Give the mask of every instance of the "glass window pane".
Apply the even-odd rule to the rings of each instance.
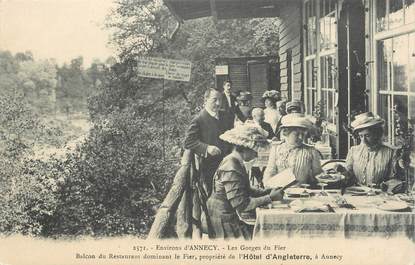
[[[337,41],[337,27],[335,13],[331,13],[333,14],[330,17],[330,44],[331,48],[332,48],[336,47]]]
[[[409,97],[410,104],[409,107],[409,113],[410,117],[409,117],[412,121],[414,124],[415,120],[415,96],[413,95]]]
[[[389,135],[388,128],[389,122],[388,113],[391,108],[389,106],[388,99],[389,95],[385,95],[381,94],[383,95],[379,95],[379,100],[378,105],[379,103],[379,109],[378,113],[385,121],[385,136],[387,140]]]
[[[405,118],[408,117],[408,96],[404,95],[395,95],[394,98],[394,109],[400,113],[406,116],[405,117]]]
[[[411,119],[412,127],[413,129],[415,126],[415,96],[410,96],[409,99],[410,103],[409,104],[409,113],[410,117],[409,118]],[[412,165],[415,165],[415,144],[413,144],[412,147],[411,157],[411,161]]]
[[[308,114],[312,114],[312,90],[308,89],[307,90],[307,100],[306,104],[307,108],[307,112]]]
[[[335,69],[336,69],[334,56],[327,56],[327,67],[328,77],[327,84],[327,88],[333,89],[334,88],[333,84],[335,76]]]
[[[306,62],[307,68],[306,66],[307,72],[307,82],[306,87],[316,87],[315,85],[316,79],[316,70],[314,66],[314,60],[310,60]]]
[[[319,6],[320,10],[320,17],[324,17],[326,15],[325,4],[325,0],[320,0]]]
[[[307,56],[308,54],[309,47],[308,42],[309,42],[308,37],[307,29],[308,27],[307,23],[309,15],[309,3],[311,2],[306,2],[304,6],[305,13],[304,16],[304,21],[306,22],[303,22],[305,27],[304,28],[304,36],[305,52]]]
[[[415,0],[405,0],[405,24],[408,24],[415,23]]]
[[[391,39],[387,39],[389,40],[379,41],[378,44],[378,53],[377,57],[378,61],[378,69],[377,74],[378,84],[379,90],[388,90],[388,80],[390,80],[390,67],[392,59],[392,43]]]
[[[319,36],[320,40],[320,50],[329,49],[336,47],[337,41],[336,42],[337,29],[335,13],[332,9],[334,9],[335,5],[329,1],[326,1],[324,5],[323,2],[320,2],[320,11],[321,15],[319,20],[320,34]]]
[[[386,30],[386,0],[377,0],[376,5],[377,15],[376,24],[376,28],[378,32],[385,30]]]
[[[334,123],[334,119],[333,104],[333,93],[330,91],[328,91],[327,102],[327,119],[330,123]]]
[[[308,89],[307,92],[307,97],[308,95],[307,102],[307,108],[308,114],[312,115],[313,114],[315,110],[316,100],[316,90],[312,89]]]
[[[327,43],[328,41],[326,35],[326,28],[325,30],[326,24],[326,17],[321,17],[319,21],[320,25],[319,24],[320,30],[320,49],[323,50],[327,47]]]
[[[320,99],[322,107],[322,116],[327,119],[327,91],[322,91],[321,94],[321,99]]]
[[[324,88],[326,87],[326,82],[327,78],[326,73],[326,62],[325,57],[321,57],[320,62],[320,75],[321,81],[320,79],[321,85],[321,87]]]
[[[399,37],[393,38],[393,82],[392,87],[393,85],[393,90],[398,91],[408,91],[408,58],[408,35],[406,34]]]
[[[409,69],[408,73],[410,90],[411,92],[415,92],[415,33],[413,33],[409,35],[409,59]]]
[[[406,120],[408,116],[408,96],[399,95],[395,95],[394,98],[394,107],[393,109],[397,111],[402,119]],[[401,124],[405,127],[400,129],[406,130],[407,128],[408,127],[404,125],[406,124]],[[394,132],[396,136],[397,129],[394,125],[395,132]]]
[[[315,2],[316,1],[312,0],[307,3],[307,8],[305,9],[309,11],[306,14],[307,27],[306,32],[306,41],[307,41],[306,45],[306,49],[307,55],[315,54],[316,50],[317,42],[316,23]]]
[[[404,22],[404,13],[403,4],[402,0],[390,0],[389,3],[389,19],[388,17],[389,23],[389,29],[393,29],[402,26]]]

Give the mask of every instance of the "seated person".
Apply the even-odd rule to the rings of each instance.
[[[269,91],[265,91],[262,97],[262,101],[264,102],[265,107],[264,112],[265,118],[265,122],[269,123],[273,129],[274,133],[278,130],[277,125],[278,125],[282,115],[281,114],[276,105],[277,101],[280,100],[280,92],[275,90],[267,90]]]
[[[238,97],[237,98],[239,109],[241,111],[242,115],[241,116],[243,117],[236,117],[238,118],[235,124],[239,126],[243,124],[247,119],[252,119],[251,113],[252,109],[251,105],[252,95],[250,92],[246,91],[241,91],[243,92],[240,92]],[[242,118],[243,120],[240,119]]]
[[[282,119],[281,124],[282,133],[284,140],[271,146],[270,154],[267,167],[264,173],[263,181],[265,186],[267,186],[267,182],[278,173],[286,169],[291,168],[294,175],[299,184],[313,184],[317,183],[314,177],[322,172],[320,161],[320,154],[314,147],[306,145],[303,141],[307,133],[313,126],[311,122],[302,114],[294,113],[285,115]]]
[[[275,136],[274,132],[270,124],[266,122],[265,121],[265,117],[264,110],[261,108],[257,108],[259,107],[252,109],[252,121],[247,121],[261,128],[268,133],[267,139],[273,139]]]
[[[291,101],[286,103],[286,108],[285,110],[287,114],[294,113],[304,113],[304,107],[303,102],[297,99],[295,99]]]
[[[381,183],[393,179],[400,179],[398,172],[399,168],[397,155],[395,149],[385,145],[382,141],[384,120],[378,116],[370,112],[367,112],[357,115],[351,125],[353,132],[359,136],[361,143],[356,146],[352,146],[348,153],[346,161],[346,169],[337,168],[338,171],[342,172],[346,175],[348,184],[360,184],[362,185],[375,184],[379,187]]]
[[[221,163],[214,176],[213,187],[213,192],[207,202],[207,206],[210,219],[216,238],[238,238],[251,239],[252,233],[250,227],[239,219],[238,214],[243,212],[255,210],[259,206],[266,205],[275,200],[281,200],[284,193],[280,190],[270,190],[254,189],[250,187],[248,176],[245,168],[244,163],[253,159],[257,156],[257,149],[262,146],[268,144],[263,130],[253,126],[241,125],[222,134],[220,139],[233,145],[233,149],[232,153],[225,157]]]

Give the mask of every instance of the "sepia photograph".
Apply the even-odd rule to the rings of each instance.
[[[383,264],[415,265],[415,0],[0,0],[0,265],[147,264]]]

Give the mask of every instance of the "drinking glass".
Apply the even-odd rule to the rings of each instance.
[[[320,182],[317,184],[321,187],[321,191],[320,194],[324,196],[327,195],[325,191],[324,192],[324,187],[328,185],[327,183]]]
[[[376,195],[376,193],[373,189],[376,185],[376,183],[369,183],[368,185],[370,188],[369,192],[367,194],[368,196],[372,196]]]
[[[309,198],[310,196],[309,192],[307,190],[310,186],[309,184],[303,183],[305,184],[300,184],[301,187],[305,189],[304,190],[300,196],[304,198]]]

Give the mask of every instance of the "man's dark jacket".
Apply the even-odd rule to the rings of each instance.
[[[212,117],[204,108],[191,122],[186,133],[184,144],[184,147],[191,150],[201,157],[200,171],[202,180],[207,191],[208,195],[210,195],[212,188],[212,182],[213,176],[223,157],[230,153],[231,149],[230,145],[219,139],[219,136],[227,130],[224,120],[224,113],[220,111],[219,114],[219,119]],[[207,148],[209,144],[218,147],[222,153],[218,156],[211,156],[207,154]]]
[[[275,137],[275,134],[270,124],[266,122],[262,122],[260,125],[262,129],[266,131],[268,133],[268,137],[266,138],[271,139]]]
[[[246,118],[239,108],[236,104],[236,98],[235,96],[231,94],[230,99],[230,106],[226,96],[223,92],[222,95],[222,101],[220,109],[224,114],[224,118],[223,116],[225,127],[225,129],[228,130],[234,128],[234,124],[235,118],[236,117],[243,122],[245,122]]]

